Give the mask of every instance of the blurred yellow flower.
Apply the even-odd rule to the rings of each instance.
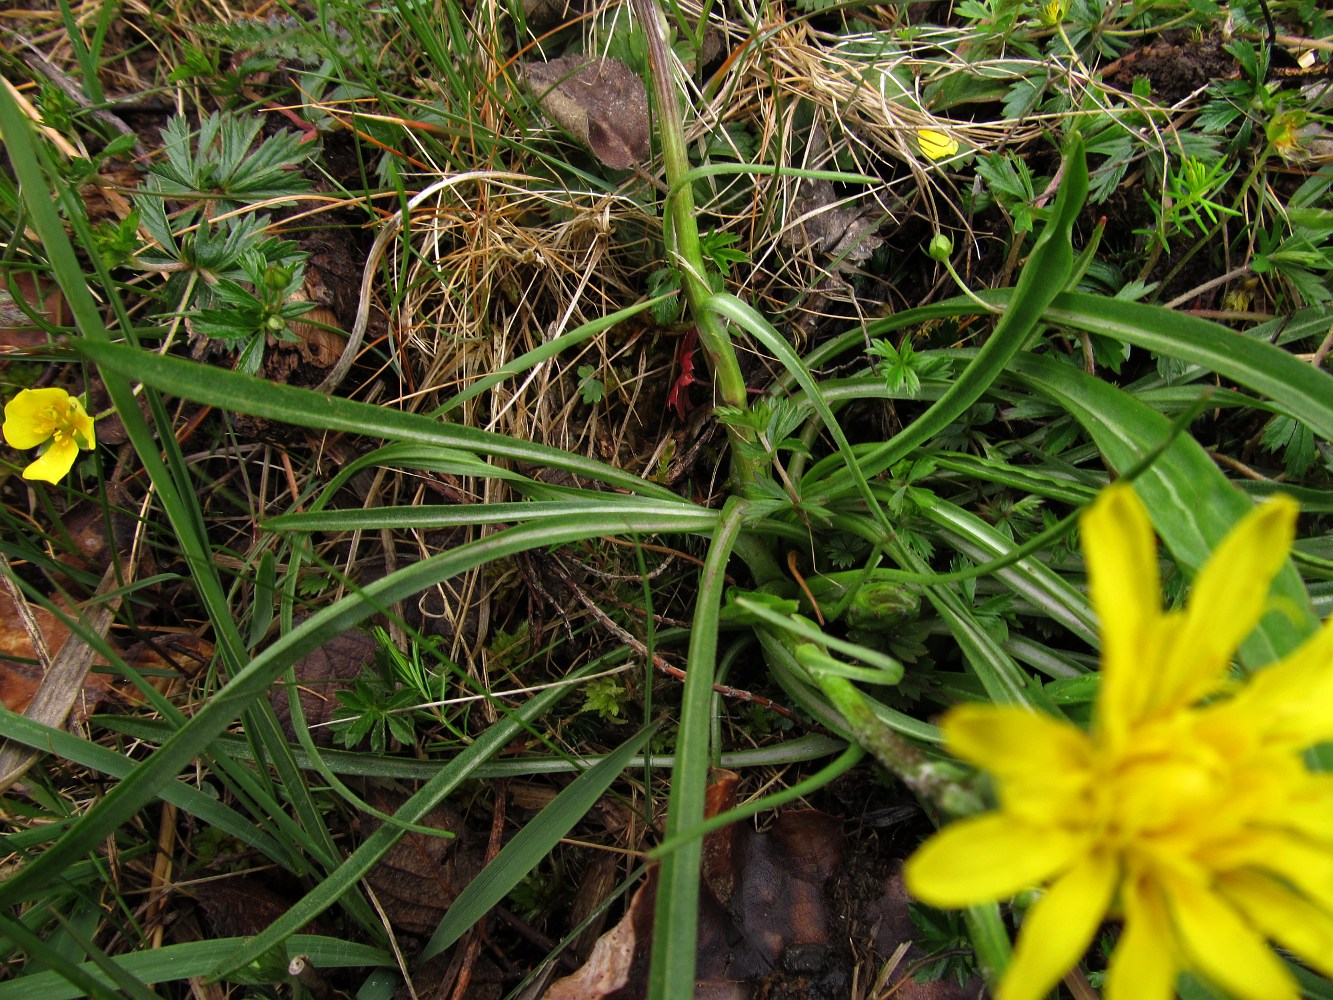
[[[1244,1000],[1297,1000],[1298,987],[1268,941],[1287,949],[1326,975],[1333,975],[1333,775],[1310,772],[1302,751],[1333,736],[1333,620],[1293,653],[1240,684],[1228,679],[1231,656],[1268,608],[1269,587],[1291,549],[1297,512],[1295,501],[1279,496],[1257,508],[1230,532],[1198,575],[1184,610],[1163,613],[1152,524],[1132,488],[1114,485],[1083,515],[1081,531],[1103,643],[1100,685],[1091,731],[1014,706],[963,706],[948,712],[942,726],[951,752],[993,774],[1000,809],[947,826],[907,861],[907,888],[925,903],[951,908],[999,900],[1039,884],[1046,890],[1024,920],[1011,965],[999,985],[997,1000],[1039,1000],[1080,960],[1106,916],[1119,916],[1125,922],[1104,983],[1106,1000],[1169,1000],[1178,976],[1185,969]]]
[[[93,419],[87,414],[81,401],[60,388],[22,389],[4,408],[3,436],[8,444],[17,449],[30,449],[50,442],[41,455],[23,470],[24,479],[56,483],[69,472],[81,448],[90,450],[96,447]]]
[[[1049,0],[1039,6],[1038,17],[1040,22],[1047,27],[1054,27],[1063,21],[1069,9],[1069,0]]]
[[[952,156],[958,152],[959,146],[958,142],[943,131],[929,128],[920,128],[917,133],[918,144],[923,154],[931,160],[940,160]]]

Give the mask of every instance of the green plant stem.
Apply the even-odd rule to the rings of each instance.
[[[964,921],[971,939],[980,971],[987,984],[994,990],[1002,973],[1007,969],[1013,949],[997,903],[988,903],[969,907],[963,911]]]
[[[635,13],[639,16],[647,45],[648,61],[664,166],[668,185],[673,191],[663,208],[668,250],[681,273],[684,289],[703,349],[723,403],[744,409],[747,405],[746,386],[729,336],[719,317],[703,308],[713,291],[709,284],[695,216],[696,211],[691,185],[677,183],[690,169],[681,114],[658,9],[654,0],[633,0]]]

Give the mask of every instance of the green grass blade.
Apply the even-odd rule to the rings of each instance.
[[[446,760],[426,760],[326,749],[320,749],[320,758],[334,774],[417,781],[429,780],[450,763]],[[775,745],[727,752],[721,755],[720,766],[733,770],[751,767],[775,767],[820,759],[844,750],[845,742],[819,733],[809,733]],[[576,772],[592,767],[605,758],[598,755],[581,755],[570,758],[537,756],[509,757],[480,765],[472,776],[477,779],[516,778]],[[93,716],[104,728],[158,745],[170,737],[172,729],[157,721],[113,716]],[[238,759],[245,759],[250,749],[241,737],[223,735],[210,746],[217,753],[226,753]],[[676,755],[653,753],[650,761],[654,768],[673,769]],[[315,762],[298,747],[293,747],[293,756],[303,769],[316,770]],[[649,756],[635,756],[629,763],[629,768],[642,768],[648,765]],[[609,662],[601,657],[599,669],[604,669]],[[934,728],[921,724],[928,732]]]
[[[671,295],[663,295],[599,317],[540,345],[507,363],[502,368],[483,377],[433,411],[433,415],[441,416],[457,408],[467,401],[557,355],[567,348],[577,345],[653,307]]]
[[[0,736],[112,777],[123,778],[130,774],[136,766],[130,758],[66,732],[49,727],[0,707]],[[173,780],[158,788],[159,797],[191,815],[260,851],[272,859],[281,861],[285,855],[274,840],[229,806],[183,782]],[[163,724],[164,732],[174,732],[173,728]]]
[[[702,823],[708,772],[710,721],[720,613],[726,584],[726,567],[741,528],[746,506],[733,496],[727,502],[700,574],[700,585],[689,646],[677,741],[677,765],[673,773],[664,838],[670,839]],[[700,867],[702,840],[693,840],[680,847],[663,861],[659,873],[648,1000],[670,1000],[694,996]]]
[[[447,911],[422,952],[422,960],[429,959],[452,945],[516,886],[586,814],[630,763],[636,753],[656,730],[655,724],[645,728],[579,776],[506,844],[499,853],[461,892]]]
[[[116,980],[102,972],[95,962],[76,965],[45,942],[22,922],[0,912],[0,933],[24,951],[30,959],[51,967],[55,986],[62,984],[72,988],[71,997],[91,997],[97,1000],[117,1000],[120,996]],[[6,984],[0,984],[0,998],[7,998]]]
[[[215,967],[220,958],[241,944],[241,938],[219,938],[214,940],[188,942],[116,956],[114,960],[123,970],[143,982],[160,983],[175,982],[204,975]],[[305,956],[315,968],[360,968],[378,966],[389,967],[395,964],[391,955],[382,949],[328,937],[313,935],[295,935],[288,939],[286,951],[289,957]],[[15,980],[0,984],[0,1000],[73,1000],[90,994],[87,990],[78,988],[57,972],[47,971],[29,974]],[[112,982],[93,962],[85,962],[75,967],[98,986],[103,986],[111,997],[116,996]]]

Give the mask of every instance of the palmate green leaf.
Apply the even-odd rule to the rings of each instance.
[[[1134,486],[1147,507],[1158,534],[1177,562],[1193,576],[1200,568],[1238,519],[1252,509],[1254,503],[1229,481],[1199,444],[1186,435],[1178,435],[1153,464],[1139,475]],[[1172,426],[1168,419],[1121,390],[1068,365],[1044,357],[1026,356],[1013,360],[1011,375],[1023,386],[1055,401],[1084,426],[1111,467],[1123,474],[1166,439]],[[1265,618],[1241,647],[1242,660],[1252,668],[1277,660],[1295,647],[1317,626],[1301,576],[1289,562],[1274,580],[1273,591],[1287,610],[1287,614]]]
[[[497,856],[467,885],[450,906],[420,955],[426,961],[450,946],[497,904],[540,862],[589,810],[629,764],[636,752],[657,729],[655,724],[643,728],[633,737],[580,775],[503,847]]]
[[[461,425],[443,423],[430,417],[335,397],[305,389],[278,384],[178,358],[140,351],[121,344],[78,342],[76,348],[104,369],[190,400],[230,411],[327,431],[337,431],[445,447],[558,469],[644,495],[670,500],[679,499],[670,490],[609,465],[551,447]]]

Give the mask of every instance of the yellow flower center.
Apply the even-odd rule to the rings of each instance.
[[[33,418],[34,429],[52,437],[57,444],[65,441],[73,441],[77,444],[83,444],[77,425],[80,414],[72,400],[63,404],[53,404],[38,411]]]

